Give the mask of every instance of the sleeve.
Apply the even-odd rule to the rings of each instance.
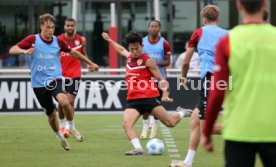
[[[146,53],[144,57],[143,58],[144,63],[145,62],[149,59],[150,59],[150,56],[147,54]]]
[[[68,53],[72,51],[71,50],[70,46],[67,45],[63,40],[58,38],[58,43],[61,51]]]
[[[171,51],[170,44],[168,41],[164,40],[164,55],[166,56],[170,56],[171,55]]]
[[[26,37],[22,40],[16,44],[19,48],[24,49],[28,49],[32,47],[33,47],[33,46],[35,42],[35,35],[30,35]]]
[[[208,98],[206,114],[205,125],[203,130],[204,136],[209,137],[212,133],[213,126],[215,122],[222,105],[224,98],[225,91],[228,87],[217,86],[219,82],[220,83],[223,82],[229,84],[228,82],[229,72],[228,61],[230,53],[229,52],[229,36],[227,35],[220,40],[217,45],[215,59],[216,59],[215,64],[215,71],[213,76],[214,82],[211,82],[212,86],[211,87],[215,89],[210,89],[209,95]]]
[[[198,28],[200,29],[195,30],[192,35],[189,41],[188,47],[191,48],[196,48],[200,39],[202,35],[202,28]]]

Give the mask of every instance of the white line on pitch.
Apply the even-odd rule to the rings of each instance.
[[[167,148],[167,152],[169,153],[169,157],[172,158],[179,158],[180,156],[177,148],[176,147],[173,136],[171,134],[168,128],[163,125],[161,125],[161,129],[165,142],[165,144]]]
[[[167,147],[172,148],[176,148],[176,145],[174,144],[167,144]]]

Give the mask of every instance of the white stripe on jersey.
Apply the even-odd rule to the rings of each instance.
[[[77,46],[73,48],[72,49],[72,50],[76,50],[83,47],[81,46],[83,45],[78,45],[80,46]]]
[[[145,66],[143,66],[131,67],[127,64],[126,63],[127,68],[131,70],[139,69],[143,69],[147,67]]]

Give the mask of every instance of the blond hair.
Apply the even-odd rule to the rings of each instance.
[[[52,15],[48,13],[44,14],[39,17],[40,23],[40,25],[43,25],[47,22],[51,22],[55,23],[55,17]]]
[[[209,21],[217,21],[219,17],[220,11],[218,7],[214,5],[208,5],[206,6],[201,10],[200,15],[204,18],[205,18]]]

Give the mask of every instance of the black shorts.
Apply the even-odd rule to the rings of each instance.
[[[205,119],[205,115],[207,103],[207,99],[209,91],[207,90],[209,90],[211,78],[212,74],[210,72],[206,72],[208,73],[201,79],[201,89],[199,101],[197,102],[196,107],[197,108],[199,109],[199,119],[203,120]]]
[[[276,167],[276,161],[275,157],[276,153],[276,142],[261,142],[257,143],[251,142],[239,142],[226,140],[225,143],[225,151],[224,149],[225,157],[225,167],[255,167],[256,156],[258,153],[260,157],[264,167]]]
[[[80,82],[80,78],[66,78],[65,81],[65,90],[66,92],[71,94],[75,96],[77,95],[79,88]]]
[[[46,87],[33,88],[35,94],[42,108],[44,108],[45,111],[47,115],[49,115],[53,113],[56,108],[56,106],[54,105],[52,97],[53,97],[56,99],[57,94],[62,93],[66,93],[65,90],[62,89],[62,82],[61,78],[50,83],[50,85]]]
[[[146,98],[130,100],[127,100],[126,104],[126,108],[129,108],[136,109],[140,114],[141,115],[145,113],[151,113],[154,108],[161,105],[159,99],[158,101],[157,97],[155,98]]]

